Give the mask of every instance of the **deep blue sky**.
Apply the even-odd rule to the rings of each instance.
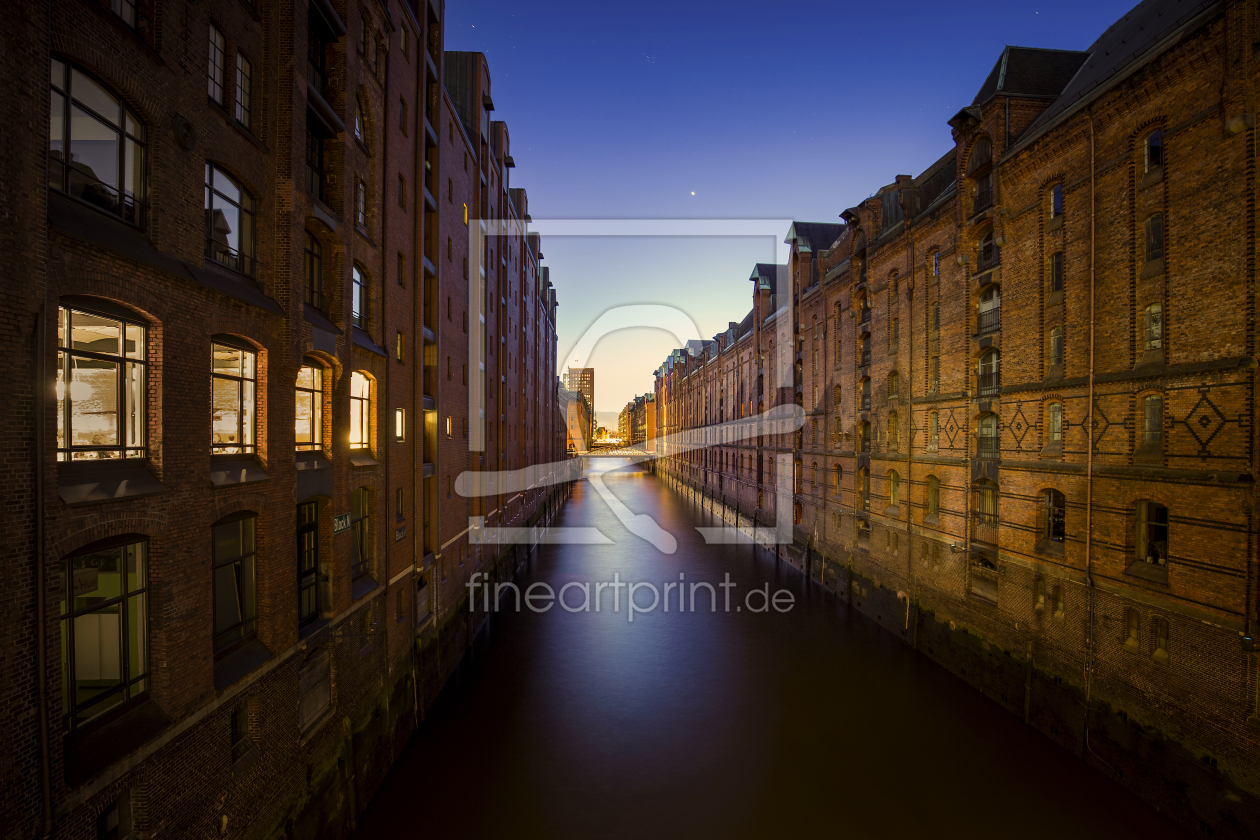
[[[968,12],[956,4],[917,2],[755,4],[743,2],[502,2],[498,0],[447,0],[446,48],[485,52],[489,61],[496,118],[507,121],[515,164],[511,184],[527,189],[533,218],[786,218],[838,222],[838,214],[902,174],[917,175],[947,151],[951,141],[946,120],[970,102],[1006,44],[1082,50],[1135,3],[1130,0],[971,3]],[[542,245],[560,301],[561,354],[603,309],[620,303],[677,302],[708,336],[748,312],[751,262],[773,258],[766,239],[645,240],[633,248],[625,240],[552,238]],[[617,333],[601,343],[595,354],[597,410],[615,412],[634,394],[650,390],[652,372],[675,342],[660,331],[648,330]]]

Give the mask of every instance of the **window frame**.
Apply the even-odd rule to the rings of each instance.
[[[206,243],[205,258],[219,265],[253,278],[256,272],[256,233],[257,211],[254,201],[248,190],[227,172],[211,161],[205,161],[204,187],[206,203],[210,205],[204,208],[206,215]],[[220,200],[236,210],[238,226],[236,249],[231,248],[227,238],[231,231],[224,235],[222,240],[216,239],[214,220],[217,214],[222,215],[222,210],[215,206]],[[223,180],[240,195],[239,202],[224,190]]]
[[[226,86],[225,81],[226,59],[226,41],[222,32],[214,23],[210,21],[208,37],[207,92],[209,99],[221,108],[225,107]]]
[[[1143,415],[1142,446],[1156,447],[1162,445],[1163,433],[1163,395],[1158,393],[1147,393],[1142,399]],[[1156,408],[1152,414],[1152,404]],[[1155,423],[1151,423],[1153,416]]]
[[[353,326],[367,331],[369,325],[369,313],[370,277],[362,266],[355,262],[352,266],[352,294],[351,298]]]
[[[1051,488],[1042,492],[1044,500],[1042,538],[1045,542],[1063,545],[1066,537],[1066,497],[1061,491]]]
[[[940,481],[938,477],[934,475],[929,475],[927,479],[927,491],[926,516],[931,517],[939,516],[940,504]]]
[[[1143,344],[1144,352],[1162,351],[1163,347],[1162,339],[1164,331],[1162,303],[1154,302],[1143,308]]]
[[[1164,258],[1165,250],[1164,216],[1162,212],[1156,212],[1149,215],[1143,223],[1144,237],[1144,247],[1143,254],[1145,263],[1154,263]]]
[[[1158,127],[1146,135],[1143,142],[1144,154],[1144,173],[1149,173],[1155,170],[1162,170],[1164,154],[1164,147],[1162,127]]]
[[[236,84],[234,108],[234,116],[237,122],[248,131],[251,127],[252,85],[252,64],[242,51],[238,50],[236,66]]]
[[[95,311],[88,305],[70,303],[59,303],[57,344],[58,358],[57,380],[54,388],[57,398],[57,461],[147,459],[148,402],[148,323],[138,318]],[[75,445],[70,442],[74,433],[74,383],[67,373],[77,369],[69,366],[73,358],[116,365],[115,422],[119,445]],[[118,323],[120,354],[114,355],[72,348],[75,313],[80,315],[108,320]],[[127,345],[132,327],[139,331],[138,340],[140,348],[136,356],[129,355]],[[75,453],[116,452],[121,453],[111,457],[75,457]],[[134,388],[138,379],[139,388],[133,393],[128,389],[129,383]]]
[[[212,622],[214,657],[219,660],[257,638],[258,609],[257,599],[258,547],[258,514],[252,510],[232,515],[212,524]],[[219,586],[214,583],[214,578],[222,568],[239,566],[239,570],[234,568],[232,580],[236,587],[240,617],[238,621],[222,629],[219,625]],[[244,525],[239,525],[240,554],[223,558],[219,556],[217,535],[218,529],[244,522],[250,522],[250,541],[245,540]],[[248,592],[246,586],[246,563],[248,567]],[[233,638],[229,638],[233,634],[240,634]],[[253,546],[245,551],[247,545]]]
[[[304,230],[303,255],[304,283],[304,302],[322,311],[324,307],[323,280],[322,245],[319,239],[308,230]]]
[[[1135,536],[1135,560],[1156,567],[1167,567],[1169,536],[1169,509],[1161,503],[1153,500],[1139,500],[1135,506],[1136,531]],[[1156,515],[1163,510],[1163,521],[1152,521],[1152,515]],[[1163,540],[1152,539],[1162,529]],[[1158,548],[1162,543],[1163,549],[1162,554],[1158,553]]]
[[[356,370],[351,372],[350,407],[351,411],[349,439],[350,450],[364,449],[369,451],[373,450],[372,441],[371,407],[374,379],[362,371]],[[356,426],[361,432],[357,441],[355,434]]]
[[[355,582],[365,577],[370,577],[372,572],[371,566],[374,556],[371,534],[373,493],[368,487],[360,486],[351,491],[351,511],[350,528],[352,537],[351,574],[351,581]]]
[[[321,615],[319,591],[319,571],[320,559],[319,528],[320,522],[318,501],[308,501],[299,504],[296,509],[296,572],[298,627],[303,627],[318,619]]]
[[[211,454],[254,455],[257,450],[257,408],[258,398],[257,351],[240,343],[232,343],[228,337],[214,336],[211,340],[211,377],[212,381],[210,413],[211,417]],[[213,380],[225,380],[238,383],[237,400],[237,434],[240,439],[235,442],[215,442],[214,419],[215,408]],[[239,375],[218,372],[215,365],[216,347],[242,354]]]
[[[324,366],[308,358],[304,360],[300,367],[295,385],[295,451],[323,451],[325,442],[323,432],[324,401],[325,397],[324,386]],[[303,395],[307,395],[311,408],[309,440],[302,440],[298,430],[299,408],[302,402]],[[310,371],[310,385],[304,385],[302,377],[306,371]]]

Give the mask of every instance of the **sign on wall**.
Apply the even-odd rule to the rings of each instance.
[[[333,521],[333,533],[335,534],[349,529],[351,522],[351,514],[348,512],[334,516]]]

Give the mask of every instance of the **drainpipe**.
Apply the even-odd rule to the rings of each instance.
[[[413,301],[411,330],[413,334],[411,410],[413,424],[417,418],[415,409],[420,386],[418,362],[423,363],[420,340],[423,321],[420,307],[423,272],[421,241],[424,214],[428,212],[423,203],[423,180],[424,166],[427,159],[424,155],[424,114],[427,108],[427,88],[424,83],[429,33],[426,27],[430,25],[427,13],[418,16],[422,21],[417,40],[416,84],[419,100],[414,111],[414,134],[419,144],[417,165],[413,179],[414,235],[410,237],[412,251],[410,277]],[[417,609],[415,580],[419,577],[423,559],[420,528],[422,521],[420,490],[420,467],[417,450],[420,442],[414,432],[411,436],[412,485],[410,521],[413,565],[410,594],[413,610],[413,623],[410,642],[413,671],[413,695],[414,717],[418,725],[422,712],[418,700],[418,684],[420,676],[420,664],[417,656],[415,638]]]
[[[385,67],[384,74],[385,106],[381,122],[383,129],[382,174],[381,254],[382,258],[380,273],[382,342],[387,348],[384,325],[385,299],[387,284],[388,247],[388,186],[387,177],[389,137],[387,114],[389,102],[389,66],[390,50],[386,50],[384,62]],[[389,654],[389,589],[390,574],[388,558],[389,554],[388,527],[382,536],[386,536],[386,550],[382,552],[385,558],[383,576],[385,587],[382,621],[384,640],[385,677],[392,672]],[[390,470],[390,447],[386,445],[377,447],[383,456],[383,462],[386,490],[383,508],[387,522],[389,503],[388,494]],[[389,383],[392,377],[387,374],[384,384],[384,394],[386,405],[386,417],[388,417],[389,395]],[[352,323],[351,330],[351,361],[353,358],[353,333],[354,327]],[[415,357],[413,352],[411,363],[414,369]],[[378,507],[378,524],[381,512]],[[380,436],[378,422],[378,441]],[[387,370],[391,370],[387,361]]]
[[[46,230],[44,236],[44,260],[43,299],[37,318],[35,333],[35,381],[34,386],[35,412],[35,490],[34,497],[36,604],[36,661],[40,788],[41,792],[41,838],[52,835],[53,820],[51,769],[51,738],[48,706],[47,603],[45,558],[45,473],[46,369],[46,320],[48,308],[48,245]],[[46,54],[51,54],[51,0],[46,5]],[[49,151],[46,147],[44,170],[47,174]]]
[[[1082,759],[1086,758],[1083,750],[1088,747],[1088,719],[1090,707],[1094,653],[1094,585],[1092,577],[1092,509],[1094,389],[1095,365],[1095,275],[1096,253],[1095,226],[1096,220],[1095,149],[1096,135],[1091,106],[1087,111],[1089,127],[1090,157],[1090,259],[1089,338],[1088,406],[1086,429],[1089,438],[1087,452],[1086,561],[1085,567],[1088,604],[1088,614],[1086,648],[1086,686],[1083,728],[1083,742]]]

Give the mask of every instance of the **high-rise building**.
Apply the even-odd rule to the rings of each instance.
[[[591,367],[577,368],[569,367],[566,372],[565,377],[566,387],[571,391],[578,391],[584,395],[591,411],[595,412],[595,402],[594,398],[595,386],[595,369]]]

